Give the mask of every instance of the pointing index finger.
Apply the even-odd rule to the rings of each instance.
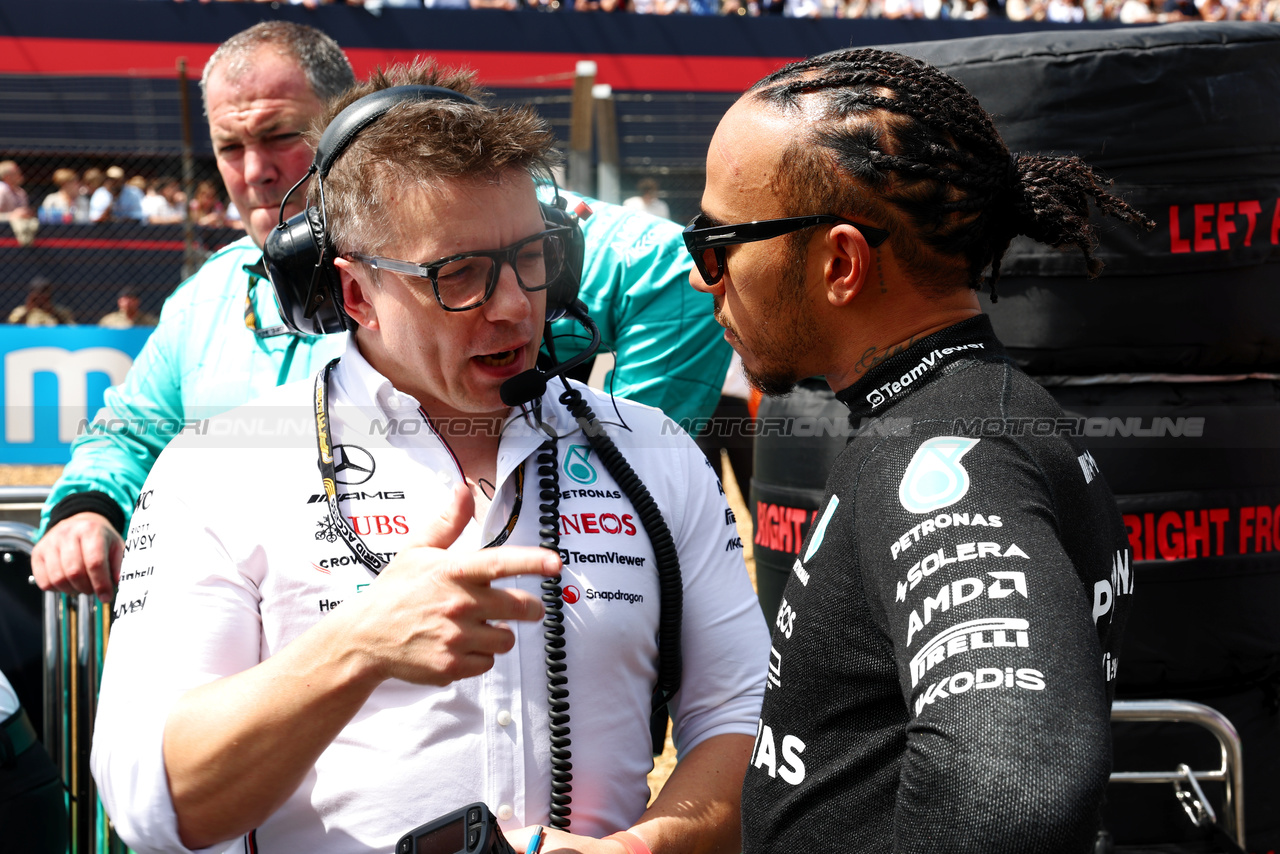
[[[547,549],[538,547],[506,546],[485,549],[452,558],[445,571],[458,581],[479,584],[487,584],[497,579],[526,575],[555,576],[561,571],[562,564],[559,555]]]

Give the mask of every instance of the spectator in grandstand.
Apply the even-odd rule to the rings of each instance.
[[[150,224],[175,224],[184,222],[185,197],[177,180],[171,177],[162,177],[152,181],[147,193],[141,203],[141,210],[144,221]]]
[[[1118,11],[1118,19],[1124,24],[1137,24],[1154,23],[1159,19],[1152,7],[1152,0],[1124,0]]]
[[[201,181],[197,186],[194,196],[189,205],[193,222],[201,226],[215,228],[226,226],[228,220],[226,208],[220,199],[216,182],[208,179]]]
[[[659,197],[660,189],[657,180],[651,177],[643,177],[637,183],[637,194],[626,199],[623,204],[628,208],[645,212],[651,215],[666,219],[670,219],[670,212],[668,204]]]
[[[1046,8],[1046,19],[1051,22],[1072,24],[1084,22],[1085,18],[1085,9],[1082,0],[1048,0]]]
[[[11,324],[19,324],[31,327],[39,327],[74,324],[75,320],[73,313],[66,307],[53,302],[52,282],[44,276],[36,276],[29,282],[27,297],[24,304],[13,309],[8,316],[7,322]]]
[[[63,167],[55,170],[53,180],[58,189],[46,196],[41,204],[38,215],[39,221],[43,223],[62,224],[84,222],[88,221],[88,199],[81,194],[82,185],[78,173],[73,169]]]
[[[122,384],[107,391],[102,417],[125,417],[139,432],[86,432],[73,442],[72,456],[45,505],[43,535],[33,554],[33,572],[42,589],[111,597],[123,549],[122,537],[150,466],[174,433],[162,433],[162,424],[207,417],[240,404],[275,385],[312,374],[344,349],[345,336],[307,337],[290,334],[282,322],[262,262],[261,244],[277,222],[285,192],[306,175],[314,156],[302,134],[326,99],[341,94],[355,79],[339,45],[315,29],[282,21],[265,21],[232,37],[213,54],[203,72],[202,88],[217,165],[227,192],[242,218],[248,235],[217,252],[166,301],[159,323]],[[580,296],[599,325],[604,348],[617,352],[616,366],[605,386],[617,395],[659,407],[676,420],[707,416],[715,407],[731,354],[711,311],[713,301],[685,286],[691,261],[684,249],[679,225],[595,201],[583,226],[587,249]],[[577,327],[566,319],[553,326],[557,356],[565,361],[586,346]],[[284,212],[287,217],[301,212],[304,195],[297,191]],[[581,200],[569,196],[570,210]]]
[[[25,178],[21,169],[15,161],[7,160],[0,163],[0,221],[7,221],[20,245],[29,245],[33,240],[39,224],[26,192],[22,186]]]
[[[1200,10],[1194,0],[1165,0],[1162,7],[1162,20],[1169,22],[1201,20]]]
[[[118,294],[116,310],[103,316],[98,323],[99,327],[120,329],[131,328],[135,326],[155,326],[159,320],[156,316],[146,312],[142,312],[140,306],[140,299],[136,290],[130,286],[125,286]]]
[[[120,190],[113,208],[113,215],[115,219],[138,222],[146,222],[146,218],[142,208],[142,203],[145,197],[148,184],[147,180],[141,175],[135,175],[127,180]]]
[[[0,161],[0,220],[8,221],[14,218],[27,218],[35,216],[30,206],[27,193],[23,188],[25,177],[19,165],[13,160]]]
[[[125,172],[121,166],[111,166],[105,172],[101,172],[102,179],[100,184],[93,190],[90,199],[90,221],[94,223],[105,223],[117,218],[114,210],[117,199],[124,184]],[[86,172],[86,184],[90,173]]]
[[[104,171],[96,167],[92,167],[84,171],[80,191],[82,199],[81,204],[85,212],[87,222],[92,222],[92,198],[99,188],[105,184],[106,178]]]
[[[823,16],[823,4],[818,0],[784,0],[784,16],[796,18],[817,18]]]

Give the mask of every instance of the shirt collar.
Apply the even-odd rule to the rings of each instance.
[[[854,384],[836,393],[835,397],[849,408],[851,421],[858,423],[861,418],[879,416],[896,404],[943,374],[946,366],[962,360],[1008,361],[1008,357],[1001,343],[994,333],[988,316],[981,314],[943,329],[915,343],[905,350],[876,365]]]
[[[333,375],[334,386],[333,399],[335,406],[342,405],[355,408],[366,423],[388,424],[406,419],[421,421],[420,402],[413,396],[397,389],[371,365],[359,350],[355,336],[351,335]],[[533,414],[526,416],[520,408],[512,408],[504,425],[499,456],[499,475],[520,462],[537,449],[547,437],[538,427]],[[557,401],[555,391],[549,388],[542,396],[541,417],[557,436],[579,429],[572,415]],[[396,435],[414,435],[414,430],[399,430]]]

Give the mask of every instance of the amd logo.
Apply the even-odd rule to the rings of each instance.
[[[386,490],[377,492],[356,492],[337,494],[338,502],[353,500],[403,500],[405,496],[403,491]],[[323,502],[327,497],[323,494],[312,494],[306,503],[311,504]]]

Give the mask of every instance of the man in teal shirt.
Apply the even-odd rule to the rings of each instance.
[[[198,429],[199,421],[253,399],[268,388],[310,375],[343,351],[346,336],[306,337],[286,332],[261,262],[263,241],[279,220],[281,199],[309,168],[314,154],[302,135],[325,101],[354,84],[352,68],[334,40],[312,28],[279,20],[257,24],[225,41],[208,61],[201,83],[217,165],[230,196],[245,222],[247,236],[218,251],[168,298],[157,326],[122,385],[108,390],[98,423],[128,424],[127,430],[90,430],[72,443],[72,457],[44,507],[42,536],[33,553],[33,572],[41,589],[92,595],[110,601],[124,549],[123,537],[150,467],[166,444],[182,429]],[[617,395],[659,407],[677,421],[708,416],[715,407],[731,355],[711,311],[711,298],[685,287],[691,265],[677,224],[588,199],[593,214],[584,222],[586,253],[580,296],[600,328],[604,348],[616,351],[617,366],[605,387]],[[565,360],[586,345],[567,319],[555,325],[557,357]],[[305,193],[298,191],[284,212],[287,217],[299,212]],[[253,474],[228,472],[228,478]]]

